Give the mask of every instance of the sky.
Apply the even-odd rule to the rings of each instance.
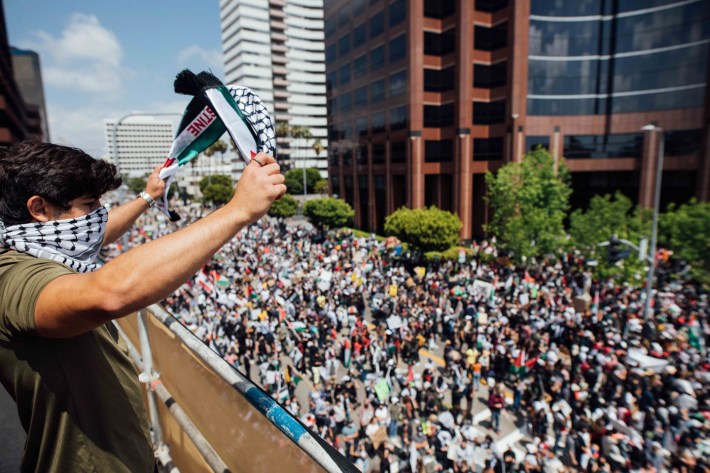
[[[8,39],[12,46],[36,51],[40,56],[51,141],[79,147],[95,157],[105,157],[106,151],[103,129],[103,119],[116,118],[131,112],[182,112],[188,101],[187,97],[175,94],[172,85],[175,74],[186,67],[198,72],[209,68],[219,77],[223,77],[218,0],[125,0],[121,1],[71,0],[62,1],[4,0],[4,5]]]

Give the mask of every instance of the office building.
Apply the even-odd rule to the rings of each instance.
[[[174,138],[173,123],[168,120],[161,120],[149,117],[134,117],[126,120],[116,127],[116,119],[104,119],[104,128],[107,158],[119,167],[121,174],[131,177],[142,177],[150,173],[157,166],[163,164],[168,154]],[[116,133],[116,146],[114,146],[114,129]]]
[[[43,134],[42,119],[40,115],[40,110],[37,106],[25,103],[15,80],[15,74],[13,70],[13,62],[7,35],[3,6],[0,0],[0,145],[7,145],[29,139],[42,140],[46,138]]]
[[[318,153],[313,146],[318,140],[323,148],[327,150],[327,142],[325,98],[325,62],[323,40],[323,15],[322,0],[220,0],[220,13],[226,83],[237,84],[251,88],[263,99],[277,126],[277,151],[280,161],[292,167],[316,167],[325,175],[327,164],[325,151]],[[278,131],[279,123],[309,130],[312,138],[308,139],[283,136]]]
[[[50,141],[49,129],[42,76],[41,71],[39,54],[33,51],[11,47],[11,54],[14,78],[25,104],[36,109],[39,115],[39,119],[42,137],[46,141]]]
[[[641,127],[653,121],[665,130],[665,155],[661,203],[710,198],[710,110],[706,90],[710,52],[710,2],[701,0],[647,1],[591,0],[577,3],[548,0],[459,0],[448,2],[429,0],[328,0],[325,4],[326,77],[328,94],[330,189],[354,205],[358,227],[382,231],[385,216],[401,206],[419,207],[433,205],[459,213],[463,223],[462,239],[480,236],[488,217],[485,202],[485,173],[522,158],[525,152],[541,144],[558,159],[564,158],[572,174],[572,206],[583,207],[594,194],[611,193],[618,189],[643,206],[652,206],[658,141],[657,131],[641,132]]]

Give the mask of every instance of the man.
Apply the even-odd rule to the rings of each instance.
[[[498,386],[495,386],[490,393],[488,403],[492,416],[491,422],[491,426],[496,434],[499,432],[500,419],[500,415],[501,411],[504,407],[504,400],[503,396],[500,392]]]
[[[99,269],[93,262],[102,245],[115,241],[165,189],[155,171],[150,177],[146,191],[139,198],[107,213],[99,198],[122,182],[113,165],[92,158],[80,150],[46,143],[26,143],[0,149],[0,295],[0,381],[16,401],[20,420],[28,435],[21,470],[25,472],[153,472],[155,465],[142,396],[135,369],[111,320],[122,317],[158,301],[175,291],[240,230],[263,216],[276,198],[285,192],[284,179],[272,157],[260,154],[245,169],[231,202],[184,229],[124,253]]]

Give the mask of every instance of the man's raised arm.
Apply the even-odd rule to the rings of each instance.
[[[103,245],[107,245],[115,241],[127,232],[140,215],[149,207],[148,201],[142,198],[137,198],[111,210],[108,215],[107,227]],[[147,180],[145,192],[155,201],[162,197],[165,189],[165,181],[159,178],[159,172],[162,166],[157,166]]]
[[[267,212],[274,200],[285,193],[284,177],[272,156],[260,155],[258,160],[265,164],[261,168],[257,161],[245,168],[234,195],[230,202],[210,215],[175,233],[144,244],[121,255],[93,273],[65,275],[51,282],[42,290],[35,307],[35,323],[39,335],[52,338],[66,338],[84,333],[113,319],[121,317],[161,300],[178,288],[245,226],[258,220]]]

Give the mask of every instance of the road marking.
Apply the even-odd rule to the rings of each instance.
[[[427,357],[441,366],[445,368],[446,364],[445,360],[423,349],[419,349],[419,354],[424,357]]]

